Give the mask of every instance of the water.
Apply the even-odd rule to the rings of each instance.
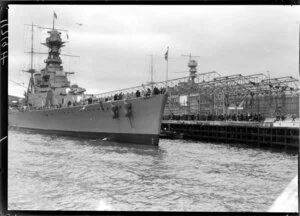
[[[8,206],[10,210],[102,210],[125,211],[260,211],[267,211],[277,197],[298,172],[298,155],[281,152],[224,145],[178,140],[161,140],[159,147],[131,145],[126,145],[109,141],[83,139],[35,134],[27,132],[9,131],[8,178]]]

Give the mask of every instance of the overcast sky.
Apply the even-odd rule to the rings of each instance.
[[[28,85],[29,75],[20,71],[28,68],[30,64],[30,55],[23,51],[30,51],[30,28],[24,25],[33,23],[41,26],[52,27],[53,11],[58,15],[54,25],[58,28],[68,30],[69,40],[66,34],[62,32],[62,38],[68,42],[61,53],[79,55],[79,58],[62,57],[65,71],[74,71],[76,74],[69,77],[72,82],[93,92],[97,89],[102,92],[139,85],[150,81],[150,54],[154,54],[154,81],[164,81],[166,76],[166,62],[163,55],[169,45],[169,79],[188,76],[188,73],[174,73],[188,70],[187,65],[188,58],[180,55],[191,53],[200,57],[196,59],[199,65],[198,72],[202,73],[214,70],[223,75],[241,74],[246,75],[270,71],[271,77],[293,76],[298,78],[300,6],[294,6],[158,6],[149,6],[117,5],[113,6],[77,5],[9,5],[9,80]],[[44,41],[47,36],[47,31],[35,28],[34,41],[34,50],[40,52],[48,51],[40,43]],[[25,89],[9,82],[9,94],[22,96]],[[34,66],[41,69],[45,66],[43,62],[47,55],[35,55]],[[82,23],[80,27],[77,23]]]

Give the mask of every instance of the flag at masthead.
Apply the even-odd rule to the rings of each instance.
[[[168,55],[169,47],[167,47],[167,50],[165,54],[165,60],[168,61]]]
[[[168,45],[167,50],[165,54],[165,60],[167,61],[166,68],[166,86],[168,89],[168,57],[169,47]]]

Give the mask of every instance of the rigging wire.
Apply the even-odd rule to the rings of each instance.
[[[150,65],[150,60],[148,63],[148,56],[145,56],[145,65],[144,63],[145,67],[144,65],[145,69],[142,71],[146,71],[147,73],[145,74],[147,74],[146,78],[146,82],[148,82],[150,79],[150,71],[148,65]]]
[[[31,34],[33,34],[33,38],[34,38],[32,42],[33,44],[33,52],[36,52],[36,47],[35,49],[36,45],[36,42],[38,37],[37,36],[38,33],[37,32],[35,29],[35,27],[33,27]],[[33,69],[36,69],[37,59],[37,55],[35,54],[33,54]]]
[[[26,47],[27,43],[27,26],[24,25],[23,40],[23,46],[24,44],[23,49],[24,54],[27,50],[27,45]]]
[[[23,41],[22,45],[24,46],[21,48],[23,48],[23,52],[25,52],[25,45],[24,47],[25,43],[25,30],[26,26],[24,24],[23,29],[23,36],[22,34],[23,38],[22,36]]]
[[[42,53],[43,51],[44,46],[42,45],[43,39],[44,30],[40,28],[40,39],[39,48],[39,52]],[[41,66],[41,62],[43,62],[43,59],[44,55],[39,55],[39,59],[38,57],[39,63],[38,62],[39,68],[39,70],[41,70],[43,66],[42,64]]]
[[[42,43],[41,45],[42,41],[42,30],[40,29],[38,29],[38,33],[39,37],[37,38],[39,38],[38,45],[38,52],[41,53],[42,51]],[[42,55],[37,55],[37,70],[40,71],[41,67],[41,65],[40,64]]]
[[[36,52],[40,52],[40,43],[41,45],[39,38],[40,40],[41,35],[40,33],[42,32],[37,29],[36,30],[36,36],[37,34],[36,38],[39,40],[35,40],[38,42],[38,45],[36,49],[34,49],[38,51]],[[35,65],[34,69],[37,70],[39,70],[39,57],[40,59],[39,55],[35,55]]]
[[[16,82],[12,80],[9,80],[10,82],[14,84],[22,87],[26,89],[28,88],[24,86],[24,83],[21,84],[21,83]]]
[[[24,52],[27,52],[27,44],[28,30],[28,26],[24,25],[23,30],[24,30],[23,33],[23,52],[25,56],[25,58],[23,58],[23,62],[21,63],[20,61],[20,65],[21,69],[20,68],[19,73],[20,77],[19,75],[18,80],[19,82],[21,78],[23,81],[24,76],[24,72],[21,70],[26,70],[27,68],[27,63],[28,55]],[[28,78],[27,75],[25,75],[26,79]]]
[[[156,73],[158,66],[157,61],[157,57],[158,56],[154,55],[154,59],[153,74],[153,82],[159,81],[158,80],[158,74]]]
[[[69,56],[68,60],[68,64],[67,67],[66,67],[69,72],[71,72],[71,67],[70,62],[71,60]],[[70,43],[66,43],[69,45],[66,46],[67,48],[68,53],[70,53]],[[66,40],[67,40],[67,39],[66,38]]]

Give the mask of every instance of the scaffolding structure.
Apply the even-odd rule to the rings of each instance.
[[[249,75],[246,76],[239,74],[227,76],[222,76],[218,73],[214,71],[195,75],[193,81],[189,76],[168,81],[168,91],[170,95],[165,110],[165,115],[206,115],[210,114],[214,115],[235,114],[241,113],[245,114],[250,113],[259,113],[266,117],[273,117],[277,115],[295,115],[299,118],[299,92],[298,79],[290,76],[274,78],[269,78],[262,73]]]

